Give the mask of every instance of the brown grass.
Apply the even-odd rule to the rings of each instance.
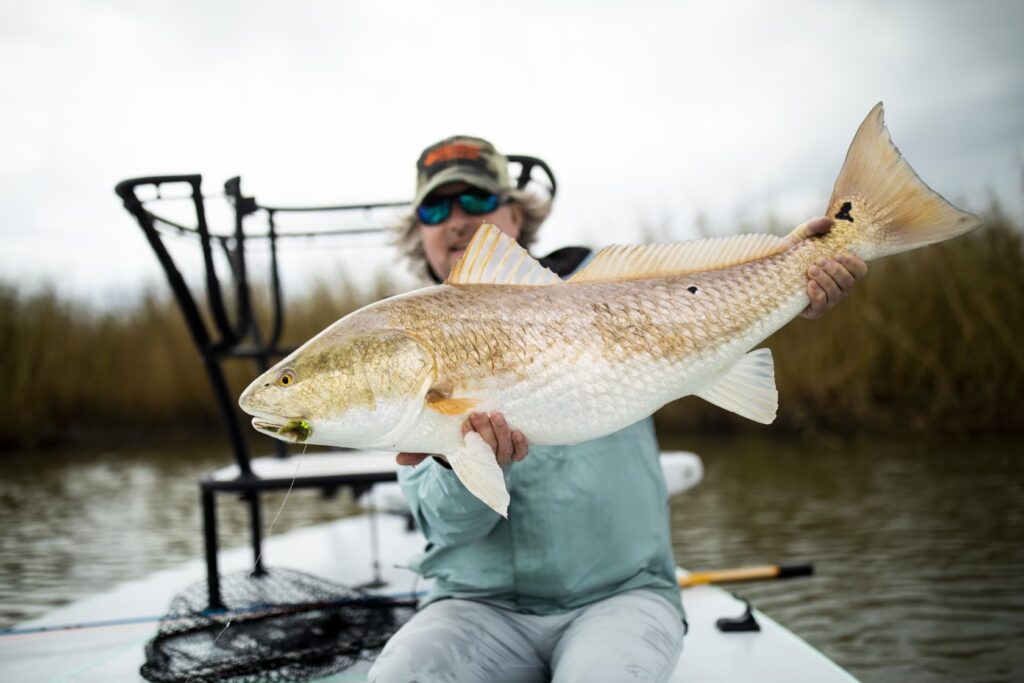
[[[974,235],[872,264],[870,275],[847,301],[820,321],[796,320],[766,342],[775,352],[780,400],[779,420],[768,432],[909,432],[960,436],[984,432],[1020,432],[1024,426],[1024,242],[1020,230],[996,210],[991,211],[985,227]],[[170,433],[219,433],[221,428],[206,379],[181,316],[169,293],[148,292],[131,305],[116,311],[97,311],[49,291],[27,293],[0,283],[0,415],[0,445],[27,446],[66,441],[165,437]],[[308,291],[288,303],[288,343],[300,343],[346,312],[396,291],[393,282],[379,274],[370,291],[358,292],[345,277],[315,283]],[[657,417],[662,432],[765,430],[690,397],[664,407]],[[240,389],[255,373],[252,363],[232,362],[227,369],[233,386]]]

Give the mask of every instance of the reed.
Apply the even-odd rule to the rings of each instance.
[[[775,352],[780,400],[779,420],[766,432],[921,433],[962,436],[984,432],[1019,432],[1024,426],[1024,259],[1024,240],[1020,229],[996,209],[991,210],[984,229],[964,238],[874,263],[868,276],[847,301],[820,321],[796,320],[766,342]],[[25,292],[10,284],[0,284],[0,415],[0,443],[8,448],[76,441],[101,441],[222,433],[221,425],[204,373],[176,304],[164,291],[145,291],[131,304],[109,312],[90,308],[50,290]],[[299,344],[345,313],[396,291],[396,284],[380,273],[367,291],[357,289],[343,273],[330,280],[321,280],[287,303],[286,343]],[[662,433],[753,431],[764,434],[767,430],[690,397],[664,407],[656,417]],[[252,363],[238,361],[226,368],[233,388],[240,390],[256,372]]]
[[[0,446],[19,448],[70,442],[116,443],[120,440],[189,439],[204,433],[219,436],[224,432],[210,386],[181,313],[169,292],[146,290],[131,304],[112,310],[98,310],[59,295],[53,288],[24,293],[13,285],[0,283],[0,377],[4,378],[0,399]],[[368,302],[395,293],[395,284],[381,273],[368,291],[360,291],[342,273],[332,279],[315,281],[305,294],[287,303],[286,315],[289,322],[282,343],[296,346],[334,320]],[[257,372],[253,361],[231,361],[224,367],[232,390],[240,391]],[[258,314],[266,321],[267,305],[264,301],[257,303]]]

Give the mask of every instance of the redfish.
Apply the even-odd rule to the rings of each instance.
[[[286,440],[328,445],[443,454],[465,487],[501,515],[507,515],[509,498],[503,473],[487,443],[473,431],[464,436],[460,427],[470,411],[498,411],[533,444],[571,444],[603,436],[649,415],[668,402],[690,394],[765,425],[775,419],[778,402],[771,351],[754,347],[807,308],[806,271],[817,259],[851,251],[867,261],[962,235],[982,224],[976,216],[956,208],[922,182],[891,141],[879,103],[857,130],[826,210],[835,221],[831,232],[791,245],[783,238],[766,234],[704,239],[674,244],[607,247],[565,282],[544,267],[494,225],[481,225],[445,283],[374,303],[337,321],[256,380],[241,394],[240,403],[257,430]]]

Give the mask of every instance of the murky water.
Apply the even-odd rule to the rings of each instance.
[[[673,541],[678,561],[692,569],[806,560],[815,562],[816,577],[736,587],[739,593],[865,681],[1024,681],[1024,447],[1011,441],[929,447],[889,442],[835,443],[828,445],[757,441],[690,443],[704,457],[707,473],[701,486],[677,498],[673,507]]]
[[[17,456],[0,459],[0,521],[4,530],[0,540],[0,626],[8,626],[84,596],[107,589],[121,582],[203,556],[198,477],[230,461],[224,446],[202,446],[189,449],[116,451]],[[357,510],[348,489],[327,500],[314,490],[295,490],[272,530],[274,534],[351,514]],[[218,496],[218,530],[222,548],[249,544],[247,506],[227,495]],[[264,529],[280,506],[284,493],[264,496]]]
[[[670,445],[700,452],[707,468],[705,483],[673,500],[673,539],[678,562],[696,570],[791,561],[814,561],[817,574],[813,578],[737,586],[735,590],[865,681],[1024,681],[1024,443],[1009,440],[930,446],[887,441],[807,443],[759,440],[691,440]],[[167,452],[139,450],[5,457],[0,463],[0,625],[10,625],[74,599],[201,555],[197,476],[225,462],[222,448],[198,447]],[[349,515],[355,508],[347,493],[325,501],[312,491],[297,491],[290,497],[273,533]],[[242,505],[224,497],[219,506],[223,544],[244,545],[246,519]],[[278,508],[280,496],[267,499],[268,518]]]

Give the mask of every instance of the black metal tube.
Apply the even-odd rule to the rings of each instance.
[[[272,291],[272,329],[266,346],[272,349],[276,348],[282,335],[284,324],[284,312],[282,300],[282,291],[280,283],[279,267],[277,249],[277,236],[274,218],[275,210],[267,210],[268,226],[268,232],[270,248],[271,287]]]
[[[217,551],[217,528],[215,498],[215,492],[207,488],[201,482],[201,504],[203,516],[204,546],[207,571],[208,595],[208,609],[221,609],[225,607],[221,599],[219,581],[219,573]]]
[[[263,567],[262,546],[262,526],[261,503],[261,495],[259,491],[247,491],[244,495],[248,500],[250,511],[251,538],[254,561],[252,573],[257,576],[262,575],[266,573]]]
[[[265,479],[267,478],[249,479],[243,478],[207,480],[206,486],[217,491],[225,491],[241,493],[254,490],[267,491],[286,491],[290,488],[336,488],[340,486],[352,486],[356,490],[365,490],[374,483],[397,480],[397,472],[388,470],[356,474],[343,474],[303,475],[296,480],[291,474],[283,478]]]
[[[402,201],[400,202],[386,202],[362,204],[335,205],[323,206],[299,207],[293,207],[267,206],[261,205],[258,207],[270,211],[290,213],[315,212],[347,211],[352,210],[368,210],[380,208],[412,207],[409,201]]]
[[[199,234],[205,269],[208,302],[213,319],[221,337],[213,343],[214,350],[219,351],[235,344],[238,340],[238,336],[227,317],[220,285],[216,272],[211,243],[211,236],[206,219],[204,202],[201,192],[200,181],[192,184],[193,194],[193,203],[197,219],[197,230]]]
[[[557,192],[557,183],[554,175],[549,166],[541,159],[534,157],[522,155],[508,155],[509,162],[521,164],[520,172],[516,184],[518,189],[523,190],[530,181],[533,167],[540,167],[548,178],[551,185],[547,188],[550,194],[550,199],[554,199]]]
[[[204,363],[218,407],[227,428],[229,438],[237,460],[242,476],[251,476],[252,474],[248,445],[242,433],[237,415],[235,411],[235,403],[229,392],[225,378],[217,356],[211,350],[202,353]]]
[[[231,259],[235,284],[237,314],[234,329],[237,338],[242,338],[249,332],[253,317],[247,275],[245,247],[244,217],[250,213],[249,206],[254,206],[255,202],[242,196],[240,185],[240,178],[236,176],[225,182],[224,189],[233,206],[235,222],[234,236],[235,242]]]
[[[153,223],[153,218],[144,208],[134,191],[141,185],[178,182],[184,182],[198,188],[202,176],[197,175],[156,177],[127,180],[117,184],[115,190],[122,199],[125,207],[139,224],[164,271],[173,293],[179,304],[195,344],[201,350],[210,346],[210,336],[197,305],[180,272],[174,263],[162,241]]]
[[[377,227],[355,228],[344,228],[287,232],[278,232],[276,238],[284,239],[349,236],[376,234],[385,234],[394,231],[392,226],[379,226]],[[180,234],[192,233],[198,234],[197,230],[165,217],[161,216],[150,210],[144,210],[155,220],[174,228]],[[250,241],[255,240],[267,240],[269,235],[259,234],[253,235],[247,235],[246,239]]]

